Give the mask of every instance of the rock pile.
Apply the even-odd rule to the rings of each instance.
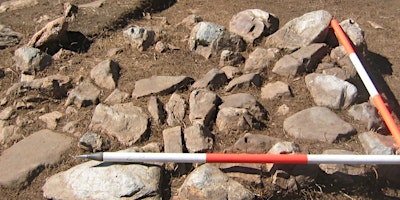
[[[308,107],[287,117],[282,124],[287,140],[303,139],[314,142],[335,143],[357,134],[356,129],[335,112],[348,109],[349,116],[362,122],[370,132],[358,133],[358,139],[367,154],[394,154],[397,147],[393,140],[373,131],[383,126],[373,106],[366,102],[354,106],[359,90],[348,80],[356,78],[350,71],[342,47],[331,43],[329,23],[332,18],[331,14],[322,10],[310,12],[290,21],[279,29],[279,19],[277,15],[256,9],[242,11],[231,18],[228,29],[215,23],[202,21],[200,16],[190,16],[180,24],[192,28],[188,43],[190,50],[206,58],[220,56],[221,69],[214,68],[197,80],[185,75],[177,76],[158,75],[136,80],[134,89],[131,93],[131,99],[145,99],[148,103],[146,109],[129,102],[130,94],[119,90],[119,77],[124,74],[120,70],[121,66],[115,61],[107,59],[94,65],[89,78],[77,83],[71,83],[72,76],[52,75],[41,79],[33,77],[36,73],[52,65],[52,56],[43,51],[42,45],[62,42],[66,29],[64,25],[67,15],[44,27],[40,33],[53,33],[46,39],[36,37],[29,43],[30,47],[21,47],[15,51],[15,68],[26,77],[7,90],[1,105],[6,107],[0,113],[0,141],[2,145],[11,145],[0,156],[0,185],[7,187],[21,187],[30,183],[44,167],[59,163],[62,153],[73,145],[71,137],[52,131],[59,125],[57,121],[69,113],[85,107],[94,108],[88,131],[79,141],[79,146],[86,151],[101,151],[108,148],[108,141],[103,136],[114,138],[122,145],[131,146],[140,141],[146,141],[150,134],[155,134],[151,129],[152,125],[162,126],[163,152],[212,152],[220,138],[242,135],[227,151],[241,153],[266,153],[277,154],[302,152],[302,145],[269,136],[267,132],[269,112],[276,108],[265,107],[261,101],[289,100],[293,95],[290,81],[270,81],[268,76],[271,71],[277,80],[297,79],[304,82],[312,98],[314,107]],[[300,165],[256,165],[242,164],[218,165],[204,164],[191,171],[194,166],[147,163],[123,165],[90,161],[56,174],[48,178],[43,188],[44,197],[52,199],[160,199],[163,195],[163,170],[188,174],[178,191],[177,199],[255,199],[255,194],[247,186],[235,180],[259,184],[266,175],[272,183],[283,189],[296,190],[312,184],[321,169],[327,174],[334,174],[350,183],[353,176],[363,176],[371,168],[365,165],[355,169],[345,165],[304,166]],[[47,111],[39,118],[46,123],[47,128],[23,138],[18,129],[28,122],[15,115],[15,110],[40,102],[40,98],[58,99],[66,103],[63,112]],[[157,31],[144,27],[134,26],[126,29],[121,33],[132,48],[141,51],[151,51],[157,41]],[[345,20],[342,24],[356,47],[366,53],[367,49],[361,28],[353,20]],[[34,99],[30,98],[23,102],[7,102],[14,95],[23,95],[34,90],[46,91]],[[77,121],[71,121],[64,126],[63,131],[72,134]],[[5,46],[16,45],[19,35],[8,30],[9,35],[15,35]],[[141,148],[128,149],[128,151],[161,151],[149,146]],[[340,149],[318,152],[341,154],[350,152]],[[103,103],[100,99],[105,90],[111,93]],[[247,90],[260,92],[258,96],[242,92]],[[288,113],[288,108],[284,103],[281,112]],[[254,49],[247,57],[243,51]],[[168,100],[163,102],[158,98],[166,96]],[[250,133],[259,129],[262,134]],[[59,32],[50,31],[59,26]]]

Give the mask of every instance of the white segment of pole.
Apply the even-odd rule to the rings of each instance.
[[[116,152],[104,152],[103,155],[103,161],[112,162],[164,162],[187,163],[205,163],[206,161],[206,154],[204,153],[138,153]]]
[[[323,163],[328,164],[400,164],[400,155],[347,155],[317,154],[309,154],[311,155],[307,155],[308,159],[308,164],[319,164]]]
[[[349,57],[355,68],[365,86],[369,93],[371,97],[373,97],[379,94],[377,90],[369,76],[366,71],[358,57],[356,53],[351,53],[349,56]]]

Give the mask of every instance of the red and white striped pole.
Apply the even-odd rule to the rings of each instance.
[[[125,152],[103,152],[91,154],[76,156],[78,158],[90,159],[95,160],[109,162],[142,163],[140,162],[163,162],[186,163],[265,163],[288,164],[323,164],[321,163],[330,164],[400,164],[400,156],[396,155],[353,155],[349,154],[345,155],[325,154],[241,154],[207,153],[147,153]]]
[[[400,148],[400,130],[391,114],[377,90],[369,76],[360,60],[357,55],[350,41],[336,19],[332,19],[330,24],[333,29],[336,36],[339,41],[345,49],[357,72],[370,95],[371,98],[375,106],[380,114],[382,118],[396,142]]]

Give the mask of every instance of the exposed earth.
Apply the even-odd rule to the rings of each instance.
[[[376,1],[372,0],[358,1],[342,0],[322,1],[306,1],[284,0],[267,2],[258,0],[244,1],[231,1],[225,0],[205,1],[197,0],[193,1],[181,0],[176,2],[166,1],[156,1],[153,5],[144,0],[131,1],[107,0],[100,8],[80,8],[68,30],[80,36],[84,35],[87,39],[83,45],[77,38],[78,47],[71,41],[69,48],[76,52],[54,61],[51,66],[36,74],[35,79],[55,74],[70,75],[74,86],[86,78],[90,76],[90,69],[100,62],[108,58],[107,52],[113,48],[119,48],[118,52],[111,58],[121,66],[121,76],[118,82],[118,89],[131,94],[134,88],[135,81],[155,75],[182,75],[189,76],[196,80],[200,78],[211,69],[219,66],[219,57],[215,56],[207,59],[189,50],[187,40],[191,30],[176,27],[184,18],[191,14],[199,15],[206,21],[229,27],[229,22],[233,15],[246,9],[257,8],[274,14],[280,19],[280,27],[290,20],[309,12],[322,9],[327,11],[340,21],[349,18],[354,19],[364,31],[367,45],[370,52],[364,61],[377,88],[382,94],[396,120],[400,117],[400,78],[400,57],[397,51],[400,31],[400,2],[396,0]],[[372,170],[368,175],[351,185],[333,182],[328,175],[317,178],[315,183],[309,187],[296,191],[286,191],[275,186],[266,178],[262,185],[245,185],[260,199],[400,199],[400,189],[398,185],[381,178],[377,172]],[[337,148],[362,153],[364,152],[355,135],[347,140],[341,140],[331,144],[295,139],[285,134],[283,128],[283,120],[287,117],[277,114],[278,107],[284,103],[290,108],[290,115],[309,107],[315,106],[303,80],[305,75],[289,78],[277,76],[268,69],[266,80],[283,81],[289,84],[293,93],[293,97],[271,100],[260,99],[260,88],[241,89],[236,92],[246,92],[254,95],[269,113],[269,120],[264,130],[251,130],[252,133],[263,134],[298,143],[303,153],[321,153],[324,149]],[[28,42],[30,38],[48,22],[63,14],[63,4],[68,1],[53,1],[39,0],[36,5],[0,13],[0,24],[10,27],[24,36],[18,45],[0,50],[0,68],[5,71],[5,76],[0,78],[0,99],[12,85],[20,81],[21,73],[15,69],[13,59],[14,51]],[[83,162],[72,157],[87,152],[75,145],[63,157],[62,161],[54,166],[47,167],[25,187],[17,189],[0,188],[0,199],[43,199],[42,187],[48,177]],[[152,47],[145,51],[138,51],[130,47],[124,40],[122,31],[133,25],[164,27],[165,33],[159,39],[179,48],[163,53],[158,52]],[[88,129],[95,105],[79,108],[77,113],[63,117],[59,121],[55,131],[62,133],[63,126],[69,122],[76,120],[80,121],[75,134],[71,135],[76,143]],[[16,110],[16,116],[28,115],[35,121],[21,129],[24,138],[36,131],[46,128],[46,124],[37,118],[44,113],[31,114],[32,109]],[[34,105],[34,110],[42,110],[46,112],[57,111],[65,113],[66,108],[65,103],[67,98],[49,98],[45,101]],[[214,152],[221,152],[233,145],[244,133],[227,136],[215,133]],[[165,184],[169,188],[162,193],[165,199],[175,195],[185,177],[171,173]],[[151,142],[163,143],[162,131],[169,126],[152,124],[150,137],[133,145],[142,146]],[[345,111],[336,110],[336,113],[347,122],[351,123],[359,133],[368,131],[366,126],[348,116]],[[110,152],[128,148],[109,136],[111,143]],[[149,98],[129,99],[134,105],[146,108]],[[23,99],[23,96],[16,96],[0,107],[0,111],[17,101]],[[259,41],[253,46],[249,46],[243,54],[247,58],[257,45],[263,45],[264,41]],[[113,90],[102,90],[100,102],[105,100]],[[90,0],[68,2],[75,5],[91,2]],[[158,98],[166,104],[170,96],[162,96]],[[371,21],[384,27],[378,29],[373,27]],[[361,94],[359,102],[365,101],[365,94]],[[221,89],[216,92],[221,95],[228,93]],[[9,147],[0,145],[0,153]],[[32,91],[32,94],[40,94],[40,91]],[[380,132],[387,135],[384,127]],[[189,98],[189,92],[184,92],[185,96]],[[185,122],[190,123],[186,116]]]

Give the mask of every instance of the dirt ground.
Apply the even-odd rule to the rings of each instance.
[[[373,79],[396,118],[400,117],[399,101],[400,97],[400,57],[397,51],[400,38],[400,22],[397,18],[400,14],[400,1],[396,0],[379,1],[375,0],[353,1],[349,0],[281,0],[271,1],[251,0],[245,1],[223,0],[206,1],[202,0],[181,0],[159,4],[156,8],[147,5],[140,1],[106,0],[105,5],[99,10],[78,11],[76,22],[72,23],[69,30],[83,33],[89,41],[87,47],[77,48],[79,52],[62,57],[35,77],[43,77],[59,73],[73,78],[74,85],[89,76],[90,69],[101,61],[107,58],[107,51],[113,48],[120,48],[121,52],[112,58],[121,65],[121,77],[118,83],[118,89],[131,94],[136,80],[154,75],[185,75],[198,79],[211,69],[218,66],[219,58],[206,59],[188,50],[187,38],[191,30],[174,27],[190,14],[200,15],[204,20],[216,23],[227,27],[232,16],[245,9],[258,8],[275,14],[280,20],[280,27],[292,19],[311,11],[325,9],[340,21],[349,18],[354,19],[364,31],[370,53],[364,60]],[[245,185],[261,199],[395,199],[400,198],[399,186],[381,179],[373,170],[367,176],[358,178],[356,184],[347,185],[335,182],[329,175],[317,177],[316,183],[308,188],[293,192],[281,190],[272,185],[269,177],[265,177],[262,185]],[[364,153],[356,137],[332,144],[295,140],[283,133],[283,121],[285,117],[276,114],[277,108],[284,103],[290,107],[289,115],[314,105],[304,83],[304,77],[289,79],[276,76],[269,70],[265,75],[268,81],[282,80],[290,84],[294,94],[293,98],[275,100],[271,101],[261,100],[259,89],[242,90],[255,95],[268,111],[270,119],[265,130],[251,132],[269,135],[298,143],[305,153],[319,153],[328,148],[339,148]],[[2,98],[8,88],[20,80],[20,75],[13,66],[13,52],[26,43],[32,35],[47,22],[35,23],[46,14],[51,20],[62,14],[64,0],[55,1],[45,0],[38,0],[38,4],[29,8],[11,11],[0,14],[0,22],[23,34],[24,38],[18,46],[0,50],[0,68],[6,69],[6,76],[0,79],[0,93]],[[162,41],[173,44],[181,49],[161,54],[152,48],[144,52],[135,51],[126,44],[121,31],[132,25],[164,27],[166,33],[159,37]],[[46,167],[25,189],[10,189],[0,188],[0,199],[43,199],[41,190],[46,178],[58,172],[63,171],[82,162],[71,157],[85,152],[76,145],[57,166]],[[79,109],[79,113],[63,117],[58,124],[56,131],[62,132],[63,125],[73,120],[81,120],[75,137],[76,141],[88,130],[94,106]],[[29,115],[35,122],[24,127],[22,131],[25,136],[45,128],[45,124],[37,118],[42,114],[31,110],[18,110],[16,115]],[[60,100],[49,98],[43,103],[34,105],[34,110],[59,111],[65,113],[65,98]],[[215,152],[222,151],[230,147],[241,135],[224,136],[216,134]],[[163,194],[165,198],[175,195],[177,189],[184,179],[179,176],[174,176],[165,182],[166,188]],[[149,139],[136,144],[140,146],[150,142],[162,142],[161,131],[168,126],[152,125]],[[344,120],[354,125],[359,133],[366,131],[366,127],[347,116],[345,111],[336,111]],[[131,100],[137,105],[145,108],[148,98]],[[113,139],[109,138],[112,142],[111,150],[125,149]],[[371,21],[380,24],[384,29],[375,29],[368,22]],[[24,97],[16,97],[0,108],[0,111],[15,101]],[[104,90],[100,102],[104,100],[112,91]],[[121,9],[125,9],[120,18],[112,14]],[[83,4],[91,1],[87,0],[82,1],[74,0],[71,4]],[[91,12],[97,12],[101,17],[89,18]],[[255,47],[249,47],[244,54],[246,58]],[[165,103],[170,96],[160,96],[160,100]],[[360,101],[365,101],[366,94],[360,94]],[[134,4],[143,9],[130,10]],[[222,95],[226,92],[221,90],[217,93]],[[0,153],[7,147],[1,146]]]

